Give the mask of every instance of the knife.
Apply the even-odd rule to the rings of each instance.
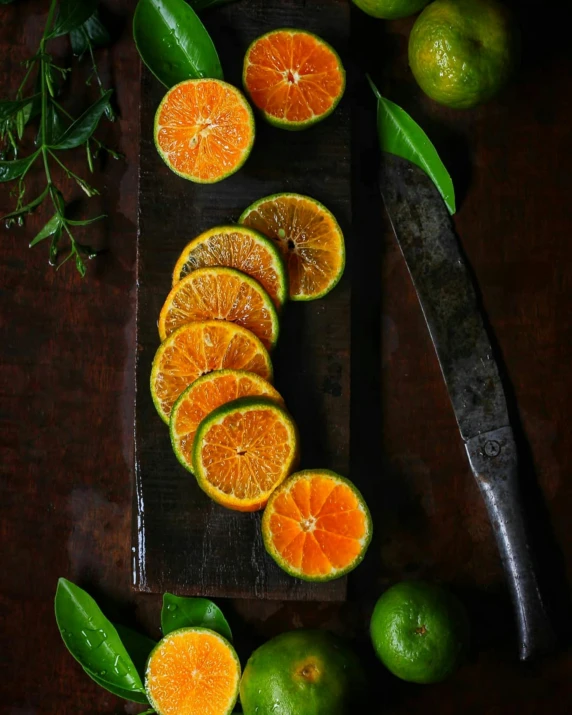
[[[476,293],[444,202],[434,184],[422,169],[408,161],[388,153],[383,153],[380,174],[380,191],[396,238],[410,273],[436,352],[471,468],[484,500],[492,526],[515,611],[519,638],[519,657],[526,660],[553,647],[554,635],[540,591],[531,551],[519,494],[517,452],[504,392],[490,342],[476,298]]]

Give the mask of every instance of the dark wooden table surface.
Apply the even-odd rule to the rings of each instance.
[[[567,31],[558,3],[514,3],[523,29],[524,53],[520,74],[499,99],[485,108],[463,113],[447,112],[422,99],[411,80],[404,57],[409,21],[385,24],[355,19],[357,61],[386,67],[376,74],[388,95],[412,111],[431,134],[453,174],[460,199],[456,225],[475,272],[504,363],[523,459],[522,479],[561,649],[541,663],[518,664],[511,615],[488,523],[470,474],[433,351],[407,273],[371,188],[371,167],[362,144],[356,155],[355,233],[358,244],[352,265],[353,291],[352,469],[370,475],[368,494],[376,518],[376,537],[367,560],[350,582],[350,600],[343,606],[236,601],[224,604],[243,658],[264,639],[290,627],[320,626],[352,637],[375,683],[376,697],[370,713],[495,714],[569,713],[572,707],[571,613],[568,581],[572,575],[572,400],[572,225],[570,163],[572,156],[572,68]],[[133,0],[104,3],[117,40],[111,49],[101,53],[105,79],[116,87],[120,121],[102,128],[101,137],[124,153],[126,161],[106,163],[96,179],[103,196],[88,209],[109,213],[108,222],[89,231],[89,238],[110,250],[92,263],[83,282],[70,265],[57,274],[48,268],[45,248],[26,248],[43,214],[20,229],[2,230],[0,241],[0,465],[2,665],[0,711],[14,715],[139,712],[139,708],[113,698],[90,681],[63,647],[55,625],[52,602],[58,576],[64,575],[89,589],[111,615],[158,637],[159,597],[131,593],[130,521],[133,443],[134,287],[138,150],[139,61],[129,36]],[[465,600],[475,628],[471,660],[450,681],[437,686],[411,687],[387,676],[373,658],[365,630],[374,599],[389,584],[406,577],[430,577],[448,584]],[[47,3],[23,0],[0,8],[0,84],[3,94],[17,86],[21,60],[34,52]],[[0,199],[2,213],[12,205],[4,184]],[[79,80],[73,95],[77,103],[87,90]],[[373,109],[364,98],[357,122]],[[67,195],[76,197],[73,186],[65,184]]]

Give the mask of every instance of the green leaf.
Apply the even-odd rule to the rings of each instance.
[[[57,144],[59,140],[63,135],[66,130],[66,125],[57,108],[50,102],[48,102],[46,121],[46,136],[43,142],[49,145]]]
[[[51,145],[51,148],[59,150],[70,149],[79,146],[87,140],[94,132],[102,115],[109,104],[109,99],[113,90],[108,90],[77,119],[68,128],[60,138],[57,144]]]
[[[441,160],[435,148],[421,127],[400,107],[382,96],[368,75],[368,80],[377,99],[377,124],[379,141],[381,150],[398,156],[408,160],[417,165],[427,173],[441,194],[450,213],[454,214],[456,210],[454,188],[450,175]]]
[[[97,11],[93,15],[86,20],[82,25],[70,33],[70,39],[72,50],[75,55],[82,56],[88,49],[90,43],[92,47],[102,47],[110,44],[111,40],[110,36],[107,30],[100,20]]]
[[[2,219],[8,219],[22,215],[30,213],[41,204],[48,194],[49,188],[47,185],[42,193],[28,204],[2,217]]]
[[[19,178],[31,165],[37,157],[39,152],[35,152],[35,153],[27,157],[10,161],[6,161],[4,160],[0,161],[0,182],[7,182]]]
[[[105,617],[92,597],[80,588],[65,579],[59,578],[55,601],[55,612],[57,624],[65,644],[70,652],[83,667],[98,677],[101,685],[109,684],[113,687],[118,687],[128,692],[145,693],[141,678],[113,624]]]
[[[170,87],[184,80],[202,78],[210,78],[223,79],[223,73],[217,52],[210,36],[195,12],[184,0],[139,0],[134,16],[133,25],[134,40],[143,61],[151,71],[165,86]]]
[[[222,612],[212,601],[202,598],[191,598],[179,597],[166,592],[163,597],[163,603],[161,615],[161,624],[164,635],[180,628],[189,627],[201,627],[208,628],[220,634],[228,640],[232,642],[232,634],[229,626]]]
[[[117,631],[139,674],[144,683],[146,665],[150,654],[157,644],[156,642],[144,635],[126,626],[119,624],[114,624]]]
[[[103,214],[92,218],[83,220],[76,220],[66,219],[67,223],[74,226],[83,226],[88,225],[102,219],[108,215]]]
[[[99,0],[60,0],[58,15],[51,31],[49,37],[57,37],[68,33],[82,25],[95,11]]]
[[[61,234],[61,218],[59,214],[55,214],[44,226],[31,242],[29,245],[30,248],[34,246],[41,241],[57,233],[59,228]]]
[[[132,691],[125,690],[119,687],[107,683],[99,677],[95,675],[88,670],[84,669],[87,675],[99,685],[110,692],[117,696],[130,701],[139,703],[144,705],[149,703],[148,699],[145,694]]]
[[[0,121],[3,121],[13,116],[30,105],[40,95],[37,94],[30,97],[18,100],[6,100],[0,101]]]

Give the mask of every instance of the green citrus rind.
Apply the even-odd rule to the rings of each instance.
[[[243,67],[242,80],[244,89],[249,98],[253,101],[246,82],[246,74],[248,59],[253,48],[260,40],[276,34],[287,32],[298,34],[304,34],[314,38],[317,42],[330,50],[336,59],[342,80],[342,83],[339,95],[335,98],[330,108],[325,112],[310,119],[300,122],[291,121],[275,117],[259,107],[257,109],[265,120],[274,127],[290,131],[300,131],[308,128],[324,120],[334,112],[343,97],[346,87],[346,72],[338,52],[326,41],[314,33],[306,30],[302,30],[291,28],[279,28],[266,33],[255,39],[249,46],[245,55]]]
[[[200,424],[195,435],[193,446],[193,455],[192,464],[193,472],[201,489],[212,499],[223,506],[243,511],[256,511],[262,508],[267,502],[270,493],[264,493],[259,499],[248,502],[237,500],[227,496],[221,497],[220,492],[211,485],[206,478],[201,457],[201,446],[206,433],[216,422],[221,420],[231,413],[241,412],[258,409],[269,409],[279,414],[289,433],[289,440],[294,446],[289,462],[283,466],[283,475],[275,485],[272,492],[285,480],[295,467],[299,459],[299,436],[297,426],[288,411],[271,399],[262,397],[247,397],[238,399],[220,406],[208,415]],[[242,503],[245,508],[239,508]],[[229,506],[232,502],[233,506]]]
[[[185,389],[174,404],[170,415],[169,426],[170,437],[173,450],[180,464],[190,473],[194,474],[192,464],[187,461],[179,446],[179,440],[174,430],[174,425],[177,412],[184,401],[201,385],[214,379],[218,376],[233,375],[237,377],[247,377],[257,382],[263,383],[276,392],[276,395],[282,399],[279,394],[268,381],[256,374],[243,370],[223,369],[208,373],[200,377]]]
[[[269,499],[262,518],[261,529],[264,545],[267,552],[282,570],[294,577],[309,582],[328,582],[343,577],[355,569],[363,560],[371,542],[373,531],[373,523],[369,509],[362,494],[352,481],[331,470],[325,469],[308,469],[294,473],[275,490]],[[349,487],[356,497],[364,514],[367,526],[367,531],[361,551],[355,559],[344,568],[336,569],[329,575],[311,577],[292,567],[282,558],[272,543],[268,523],[271,516],[271,508],[274,501],[282,491],[286,490],[295,480],[307,478],[311,476],[324,476],[329,477]]]
[[[338,284],[344,274],[346,263],[346,254],[345,241],[342,229],[333,213],[323,204],[319,201],[309,196],[290,192],[283,192],[281,193],[271,194],[256,201],[244,210],[238,220],[239,224],[243,224],[249,214],[256,210],[261,204],[273,201],[282,198],[302,199],[313,204],[326,214],[333,223],[340,238],[340,246],[339,253],[341,256],[341,264],[339,269],[336,274],[331,277],[330,281],[322,291],[308,295],[306,294],[289,294],[289,299],[294,302],[304,302],[321,299],[331,292]],[[268,237],[267,238],[280,250],[279,245],[272,238]],[[281,256],[284,263],[284,257]]]
[[[179,176],[194,183],[205,184],[212,184],[217,183],[225,179],[239,171],[248,159],[254,145],[256,132],[255,121],[254,114],[250,105],[242,93],[234,86],[222,80],[201,78],[186,80],[175,85],[169,89],[161,101],[155,114],[153,135],[155,146],[159,154],[169,169]],[[159,124],[159,116],[164,105],[173,91],[179,87],[192,83],[199,83],[204,82],[214,83],[226,87],[234,92],[247,111],[251,133],[250,141],[247,147],[243,150],[243,154],[239,162],[233,168],[217,177],[212,179],[204,179],[178,170],[173,166],[168,157],[161,147],[158,140]]]
[[[153,697],[149,683],[149,671],[153,658],[167,640],[177,637],[184,633],[190,632],[201,633],[207,633],[219,639],[228,649],[232,657],[236,664],[238,676],[234,696],[229,702],[229,707],[220,715],[231,715],[238,698],[241,678],[241,668],[240,661],[233,646],[228,640],[218,633],[210,629],[199,627],[189,627],[175,630],[162,638],[153,649],[149,655],[145,669],[145,690],[150,704],[158,715],[165,715],[164,711],[161,710]],[[184,713],[179,714],[184,715]]]

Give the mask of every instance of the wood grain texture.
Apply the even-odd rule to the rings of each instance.
[[[461,200],[455,222],[477,276],[510,381],[528,448],[524,458],[530,512],[544,536],[543,563],[555,581],[563,604],[557,622],[563,649],[544,661],[523,666],[517,660],[511,613],[490,528],[471,477],[433,350],[409,279],[371,183],[367,158],[374,152],[373,103],[366,87],[356,100],[361,138],[353,155],[359,158],[353,195],[354,237],[359,246],[352,263],[352,475],[366,475],[368,500],[375,509],[376,535],[366,561],[350,578],[346,604],[220,600],[232,628],[242,663],[262,641],[293,627],[325,627],[351,638],[376,690],[368,711],[373,715],[568,715],[572,699],[570,610],[566,603],[572,571],[572,434],[571,374],[572,262],[570,191],[572,68],[567,25],[559,3],[514,2],[523,31],[523,65],[513,84],[492,104],[471,112],[446,112],[422,97],[406,68],[405,51],[410,22],[378,23],[356,12],[353,17],[354,53],[362,67],[377,65],[376,77],[389,97],[401,103],[427,128],[452,171]],[[126,162],[110,162],[97,177],[108,221],[85,237],[108,246],[110,252],[90,264],[87,280],[77,278],[72,266],[56,275],[48,270],[46,252],[26,246],[46,216],[38,215],[22,229],[0,232],[0,523],[2,570],[0,574],[1,712],[10,715],[131,715],[144,709],[111,696],[89,679],[65,649],[55,626],[52,601],[58,576],[66,576],[91,591],[109,616],[159,637],[160,597],[131,592],[131,500],[135,330],[134,315],[139,83],[139,62],[129,34],[134,0],[116,0],[104,4],[117,38],[113,48],[98,55],[107,80],[116,86],[121,121],[103,126],[100,137],[126,154]],[[388,585],[410,577],[434,578],[451,585],[469,607],[474,636],[470,661],[449,681],[429,688],[402,683],[386,673],[374,657],[366,631],[374,600]],[[0,7],[0,86],[16,90],[22,69],[18,63],[34,51],[47,5],[39,0],[24,0]],[[14,205],[6,185],[0,186],[0,212]],[[73,100],[83,104],[88,90],[78,80]],[[78,151],[72,168],[85,172],[84,152]]]
[[[287,190],[316,197],[331,209],[345,230],[346,242],[351,251],[351,223],[350,102],[347,94],[334,114],[324,122],[304,132],[288,132],[268,126],[258,117],[256,145],[245,167],[233,177],[212,186],[192,184],[173,174],[158,156],[152,137],[154,113],[166,89],[144,70],[142,87],[138,262],[136,450],[136,492],[134,502],[135,589],[159,593],[166,590],[193,595],[308,600],[343,600],[346,592],[346,578],[326,584],[307,584],[282,572],[265,552],[260,533],[260,514],[237,513],[216,505],[201,491],[193,477],[180,466],[173,453],[168,433],[155,411],[148,389],[152,359],[159,344],[156,320],[170,286],[173,267],[183,247],[203,230],[236,221],[244,209],[260,197]],[[350,364],[350,278],[347,270],[338,287],[324,299],[307,303],[291,303],[285,307],[278,347],[272,356],[276,383],[298,425],[301,437],[302,467],[327,467],[348,475],[349,468]],[[243,55],[251,42],[269,29],[284,27],[304,27],[326,38],[345,58],[349,36],[349,8],[346,2],[315,2],[248,0],[211,12],[206,21],[219,49],[226,79],[240,86]]]

